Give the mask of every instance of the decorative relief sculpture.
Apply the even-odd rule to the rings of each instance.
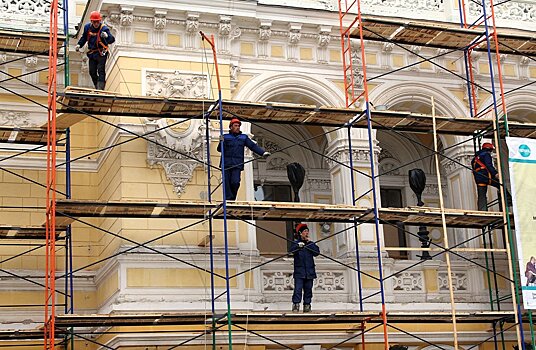
[[[379,175],[401,175],[400,167],[400,163],[387,149],[381,149],[379,156]]]
[[[154,24],[154,29],[157,30],[164,30],[166,26],[167,22],[166,16],[167,12],[166,10],[161,10],[155,9]]]
[[[314,191],[330,191],[331,189],[331,180],[329,179],[322,179],[308,178],[308,182],[309,190]]]
[[[17,21],[28,24],[38,24],[38,26],[48,26],[49,22],[50,5],[47,0],[0,0],[0,19],[3,18],[10,22]]]
[[[123,26],[127,27],[132,25],[134,17],[133,14],[133,8],[131,7],[123,7],[122,5],[119,20],[120,25]]]
[[[452,282],[454,291],[467,291],[468,287],[467,274],[463,272],[454,272],[452,276]],[[439,291],[449,291],[449,286],[448,277],[446,272],[438,272],[438,277]]]
[[[225,15],[221,15],[218,27],[218,42],[217,44],[218,52],[226,54],[230,53],[230,34],[232,29],[231,22],[231,17]]]
[[[195,13],[188,13],[187,16],[186,22],[185,49],[194,49],[197,47],[199,26],[199,14]]]
[[[195,159],[205,159],[204,144],[204,126],[199,123],[193,123],[184,132],[177,132],[168,128],[149,135],[150,139],[158,143],[148,142],[147,161],[150,166],[159,165],[163,167],[167,178],[174,187],[174,191],[179,197],[184,193],[187,182],[190,181],[196,168],[203,164]],[[147,123],[148,128],[161,128],[166,126],[168,120],[160,119],[159,121]]]
[[[536,4],[533,2],[510,1],[501,3],[501,6],[496,6],[495,11],[495,15],[496,19],[502,19],[516,21],[526,21],[532,23],[536,22]],[[476,18],[480,17],[483,13],[481,4],[477,3],[469,2],[469,15]],[[492,12],[487,5],[486,12],[488,15]]]
[[[361,53],[359,43],[354,41],[350,44],[352,45],[351,56],[353,70],[353,74],[354,88],[359,90],[364,87],[364,76],[362,72],[362,64]],[[361,91],[357,91],[358,93]]]
[[[262,21],[259,28],[258,54],[260,58],[266,58],[269,56],[268,49],[268,42],[272,36],[272,32],[271,28],[272,22],[270,21]]]
[[[6,126],[25,127],[31,127],[39,125],[37,122],[31,120],[29,113],[25,112],[19,112],[8,110],[0,110],[0,125]]]
[[[297,62],[298,58],[299,58],[298,53],[298,44],[301,38],[301,30],[302,24],[292,23],[289,26],[288,40],[287,51],[287,60],[293,62]]]
[[[231,30],[231,17],[223,15],[219,17],[220,18],[218,30],[218,34],[222,36],[227,36],[230,34]]]
[[[423,280],[423,272],[404,272],[399,274],[395,275],[394,280],[394,291],[402,291],[406,292],[417,291],[424,291]]]
[[[208,79],[206,75],[194,73],[183,73],[179,71],[170,72],[154,71],[146,71],[146,95],[151,96],[180,97],[193,98],[207,98],[208,94]]]
[[[270,271],[263,271],[263,291],[268,292],[276,292],[293,291],[293,279],[291,271],[286,272],[278,271],[274,272]],[[341,291],[345,290],[345,280],[343,271],[339,272],[326,271],[324,272],[317,272],[317,279],[314,281],[313,290],[317,292],[322,292]]]
[[[324,64],[328,63],[328,47],[330,43],[331,39],[331,27],[327,26],[320,26],[319,31],[318,38],[317,61]]]
[[[154,9],[153,28],[154,26],[153,39],[153,44],[157,47],[161,47],[165,46],[165,35],[164,31],[166,27],[167,23],[167,17],[166,19],[167,12],[166,10],[158,9]]]
[[[231,91],[233,92],[236,88],[239,83],[238,76],[241,70],[241,68],[237,65],[239,64],[231,63],[229,67],[230,80],[231,84]]]
[[[338,162],[343,163],[349,163],[349,155],[348,150],[339,150],[328,156],[331,158],[326,160],[329,166],[337,166]],[[353,161],[369,161],[369,151],[365,149],[352,149],[352,157]]]
[[[178,126],[164,129],[150,135],[150,138],[160,145],[148,142],[148,162],[150,166],[159,165],[163,167],[168,179],[173,185],[175,193],[179,196],[183,193],[187,182],[192,178],[195,168],[202,165],[197,159],[205,159],[204,144],[204,125],[196,121],[189,121],[179,124]],[[195,73],[182,73],[178,71],[154,71],[146,70],[146,95],[150,96],[181,97],[192,97],[196,98],[207,97],[207,76]],[[163,128],[178,120],[161,119],[147,123],[147,128]]]
[[[34,68],[37,66],[38,60],[37,56],[29,56],[25,58],[25,66],[30,68]]]

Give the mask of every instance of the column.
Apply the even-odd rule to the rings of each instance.
[[[332,134],[327,151],[327,155],[334,160],[328,160],[331,175],[333,203],[352,205],[352,183],[351,179],[348,134],[347,129],[337,130],[336,136]],[[361,207],[372,208],[374,205],[371,187],[372,189],[369,148],[367,130],[357,129],[352,129],[351,135],[352,157],[354,169],[362,173],[354,172],[354,187],[355,195],[358,199],[355,205]],[[364,224],[358,226],[359,249],[362,257],[375,256],[376,238],[373,224]],[[337,235],[336,255],[340,257],[350,257],[355,256],[356,243],[353,229]],[[338,232],[350,224],[335,224],[333,232]],[[376,139],[374,142],[374,152],[377,160],[379,152]],[[376,185],[379,190],[379,181],[376,179]],[[380,199],[378,194],[377,202],[379,206]],[[378,169],[376,161],[376,173]],[[370,190],[367,194],[363,194]]]

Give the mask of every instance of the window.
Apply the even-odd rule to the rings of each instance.
[[[291,221],[264,221],[260,220],[256,222],[257,228],[257,246],[262,256],[278,256],[284,254],[288,251],[290,244],[293,239],[293,231],[294,223]],[[291,186],[284,184],[264,184],[262,188],[264,195],[263,201],[288,202],[292,202],[292,193]],[[256,183],[255,186],[256,191],[260,185]],[[280,238],[276,237],[275,235],[279,236]]]
[[[385,224],[383,226],[385,247],[407,247],[406,239],[406,235],[404,231],[404,223],[397,223],[396,226]],[[380,189],[381,201],[381,207],[390,207],[399,208],[403,207],[402,200],[402,189],[384,188]],[[398,259],[408,259],[408,251],[397,251],[391,250],[387,252],[391,258]]]

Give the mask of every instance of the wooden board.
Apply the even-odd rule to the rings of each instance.
[[[193,202],[181,201],[165,203],[154,202],[114,201],[109,202],[66,200],[58,200],[56,207],[58,217],[67,215],[75,217],[126,217],[149,218],[195,218],[200,219],[207,218],[211,210],[215,218],[223,219],[223,212],[221,203]],[[367,209],[349,206],[322,204],[299,204],[287,202],[227,202],[227,215],[228,219],[283,220],[289,220],[298,219],[314,221],[351,221],[354,216],[360,216],[371,211]]]
[[[47,145],[47,132],[46,127],[36,128],[22,128],[7,126],[0,126],[0,142],[22,144],[26,144]],[[58,128],[56,133],[58,137],[60,135],[64,132],[62,129]]]
[[[48,55],[50,34],[48,33],[29,32],[21,31],[12,31],[0,30],[0,51],[20,53],[27,54]],[[58,35],[58,48],[62,47],[66,37],[62,35]]]
[[[380,41],[390,41],[401,44],[458,50],[467,47],[472,43],[477,42],[483,38],[484,28],[468,29],[460,28],[459,24],[453,23],[396,18],[372,16],[363,16],[363,35],[365,40]],[[500,28],[498,31],[499,49],[501,53],[518,54],[529,56],[536,56],[536,36],[533,32]],[[351,34],[351,38],[359,38],[359,31],[357,27]],[[485,50],[485,42],[475,49]],[[491,51],[495,53],[495,45],[492,40]]]
[[[97,327],[175,325],[197,325],[202,326],[211,324],[211,314],[206,315],[202,313],[165,313],[159,314],[142,313],[138,314],[103,314],[77,315],[69,314],[56,316],[55,325],[60,329],[70,327]],[[231,320],[234,325],[250,324],[254,325],[263,324],[270,324],[272,330],[277,329],[277,325],[324,324],[351,324],[359,330],[359,323],[382,323],[380,312],[329,312],[323,311],[306,314],[300,313],[264,312],[252,311],[231,313]],[[417,322],[432,323],[447,323],[452,321],[452,314],[448,312],[388,312],[387,319],[389,323],[413,323]],[[514,318],[514,313],[510,311],[502,311],[484,312],[456,312],[457,323],[487,323],[500,320],[508,322]],[[228,320],[223,316],[216,319],[217,324],[226,324]]]
[[[46,239],[46,228],[41,226],[24,226],[22,227],[18,226],[0,225],[0,239],[31,240],[41,240]],[[67,227],[58,225],[56,228],[56,234],[58,238],[59,233],[65,231]]]
[[[166,203],[156,202],[118,201],[102,202],[98,201],[58,200],[56,206],[57,216],[86,217],[123,217],[146,218],[195,218],[200,219],[207,218],[211,211],[216,219],[223,219],[222,203],[195,202],[179,201]],[[282,202],[227,202],[227,219],[286,221],[284,220],[328,222],[353,222],[355,217],[358,223],[372,223],[374,218],[373,209],[344,205],[340,205]],[[438,208],[422,207],[410,207],[408,208],[379,208],[379,218],[381,223],[390,223],[394,224],[402,222],[408,225],[442,226],[441,213]],[[480,228],[500,222],[503,214],[499,212],[484,212],[453,209],[446,209],[445,216],[448,227]]]
[[[452,323],[452,314],[449,312],[431,311],[429,312],[388,312],[387,316],[388,322],[393,323]],[[488,323],[500,320],[507,322],[514,322],[514,311],[477,311],[473,312],[461,311],[456,311],[456,323]]]
[[[89,115],[158,118],[201,118],[214,102],[213,100],[133,96],[122,95],[110,92],[69,87],[58,99],[59,108],[62,113],[58,117],[62,122],[61,127],[70,126]],[[352,127],[367,128],[367,119],[363,112],[355,109],[279,103],[261,103],[234,101],[223,101],[224,119],[228,120],[236,116],[244,121],[268,123],[303,125],[342,126],[352,123]],[[372,128],[379,129],[420,132],[427,133],[432,132],[432,117],[428,115],[405,112],[389,111],[373,111],[371,115]],[[443,134],[472,135],[475,131],[490,128],[492,124],[491,119],[458,117],[437,116],[437,132]],[[211,113],[211,119],[219,118],[216,113]],[[82,119],[76,119],[76,114],[83,115]]]
[[[513,137],[536,138],[536,124],[532,123],[510,122],[509,120],[508,124],[509,136]],[[504,131],[503,134],[504,136]]]
[[[441,212],[439,208],[425,207],[410,207],[408,208],[380,208],[380,218],[381,222],[385,222],[394,223],[401,222],[407,225],[419,226],[421,224],[428,226],[433,226],[437,227],[442,226]],[[454,209],[445,209],[445,220],[448,227],[482,228],[489,225],[496,224],[502,221],[503,217],[501,212],[489,212],[473,211]]]

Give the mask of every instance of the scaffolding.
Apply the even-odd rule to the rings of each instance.
[[[483,15],[479,23],[467,23],[462,0],[460,18],[461,27],[422,21],[405,22],[397,19],[362,16],[359,0],[350,3],[340,0],[339,8],[346,108],[320,107],[271,103],[226,101],[222,98],[214,39],[201,32],[201,38],[211,46],[218,85],[218,99],[208,100],[132,96],[70,87],[56,97],[58,50],[67,36],[58,35],[58,2],[53,0],[51,4],[51,35],[0,32],[0,48],[20,48],[18,52],[33,54],[48,52],[48,128],[0,129],[0,140],[38,145],[34,150],[47,146],[46,227],[19,227],[4,225],[0,226],[0,236],[12,239],[44,239],[46,251],[44,349],[74,348],[74,338],[86,340],[104,348],[109,348],[88,335],[119,334],[115,326],[184,326],[196,335],[179,344],[165,344],[173,348],[189,344],[209,334],[214,349],[220,334],[231,350],[235,342],[232,334],[251,334],[282,348],[294,349],[273,339],[273,332],[309,333],[301,325],[316,324],[318,332],[343,331],[350,333],[347,338],[334,340],[332,348],[359,338],[364,349],[368,335],[381,329],[385,350],[389,349],[389,331],[399,332],[442,349],[441,345],[415,335],[402,327],[407,323],[451,324],[454,349],[459,349],[458,325],[464,323],[484,323],[493,325],[493,334],[480,343],[492,341],[497,350],[500,344],[505,350],[505,333],[515,328],[519,347],[525,350],[523,327],[524,315],[521,308],[510,219],[504,185],[500,212],[484,212],[445,208],[439,182],[440,207],[382,208],[379,203],[377,164],[374,156],[370,156],[370,174],[362,174],[353,166],[351,136],[353,128],[367,129],[370,155],[374,154],[373,140],[375,130],[387,130],[399,135],[409,132],[431,132],[434,136],[433,148],[423,145],[435,159],[436,170],[439,175],[439,157],[448,157],[438,149],[438,134],[466,136],[476,147],[483,137],[493,137],[498,146],[502,137],[512,135],[536,138],[536,124],[508,122],[499,53],[504,52],[532,57],[536,54],[536,44],[532,38],[521,32],[498,32],[495,24],[494,3],[490,0],[491,14],[487,15],[488,2],[482,0]],[[344,265],[356,273],[359,295],[356,311],[303,314],[237,311],[233,309],[230,281],[261,265],[232,274],[229,263],[228,220],[241,220],[253,226],[250,220],[337,222],[346,224],[346,228],[329,237],[351,230],[356,238],[356,267]],[[70,159],[69,127],[89,117],[117,128],[106,120],[106,116],[197,119],[205,123],[206,160],[194,159],[205,167],[207,174],[207,201],[93,201],[70,199],[70,164],[78,159]],[[231,202],[226,200],[224,185],[222,200],[217,202],[212,196],[225,179],[224,163],[218,167],[211,164],[209,124],[215,120],[219,122],[220,141],[223,134],[223,122],[235,117],[252,124],[263,123],[323,126],[348,130],[349,166],[332,158],[351,173],[352,204],[332,204],[268,202]],[[204,272],[210,274],[211,308],[209,317],[202,313],[166,313],[79,315],[74,313],[73,275],[101,261],[73,270],[70,223],[82,223],[96,230],[124,240],[133,245],[115,255],[143,248]],[[464,51],[466,77],[458,76],[467,83],[471,116],[446,116],[427,115],[403,112],[373,110],[369,97],[365,46],[367,41],[391,42],[405,50],[407,44]],[[381,252],[385,250],[404,250],[404,247],[382,247],[380,225],[398,225],[441,227],[445,244],[415,250],[433,252],[432,258],[445,254],[451,311],[447,312],[411,312],[389,311],[384,289],[385,281],[426,261],[422,260],[403,270],[384,275]],[[456,310],[450,258],[451,254],[475,265],[487,272],[491,311],[468,312]],[[145,242],[138,242],[83,220],[90,217],[113,218],[162,218],[189,219],[190,224]],[[210,269],[151,247],[152,242],[205,222],[210,226],[204,246],[209,245]],[[488,53],[493,105],[478,111],[475,94],[476,83],[472,74],[471,53],[474,49]],[[358,231],[359,225],[374,226],[378,277],[361,270]],[[225,273],[218,272],[214,264],[213,220],[223,220]],[[446,227],[479,228],[483,233],[461,243],[449,245]],[[56,242],[65,238],[65,273],[59,277],[56,266]],[[38,330],[0,335],[0,339],[41,339],[43,331]],[[356,193],[356,174],[368,177],[372,185],[366,193]],[[494,257],[500,253],[508,259],[508,277],[496,270]],[[362,280],[365,276],[379,284],[379,291],[365,295]],[[58,190],[57,173],[60,166],[66,166],[66,192]],[[167,148],[150,137],[150,133],[138,134],[123,128],[132,137]],[[356,68],[352,55],[354,39],[360,43],[361,64]],[[464,256],[464,252],[485,253],[485,266]],[[496,229],[504,231],[504,247],[494,246],[493,233]],[[510,285],[511,295],[499,295],[498,282],[501,278]],[[379,296],[381,309],[366,310],[366,301]],[[484,248],[466,248],[461,245],[475,239],[483,239]],[[499,84],[497,93],[491,53],[496,54]],[[357,68],[363,75],[363,91],[359,92],[354,73]],[[356,204],[364,195],[372,198],[372,207],[361,207]],[[221,171],[221,183],[212,188],[212,172]],[[56,310],[58,293],[64,296],[64,314]],[[226,310],[217,310],[215,301],[225,299]],[[65,279],[65,290],[61,291],[55,286],[58,279]],[[57,164],[58,152],[65,152],[66,163]],[[225,287],[219,295],[216,279],[224,280]],[[502,310],[505,302],[511,301],[512,310]],[[417,54],[421,60],[435,64],[432,59]],[[477,118],[491,111],[494,118]],[[95,331],[87,332],[86,327],[98,327]],[[501,183],[505,175],[501,168]]]

